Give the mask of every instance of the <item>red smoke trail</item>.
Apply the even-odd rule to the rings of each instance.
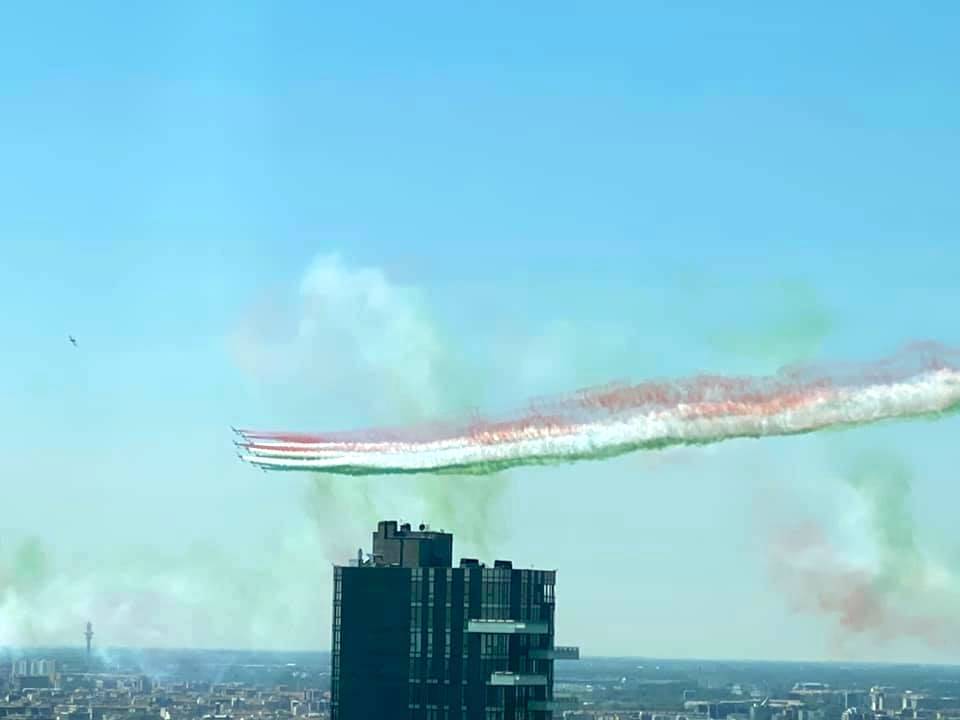
[[[934,647],[945,648],[960,642],[960,625],[958,619],[937,614],[925,615],[913,602],[914,612],[907,612],[899,606],[898,598],[882,584],[876,575],[850,565],[830,541],[823,527],[814,521],[805,521],[779,530],[769,545],[771,574],[775,584],[785,592],[799,612],[824,616],[833,620],[841,634],[848,636],[867,636],[878,641],[889,641],[901,638],[917,638]],[[922,601],[919,588],[915,597]]]
[[[503,420],[485,419],[476,415],[466,422],[436,422],[400,427],[317,433],[241,431],[247,439],[295,443],[350,442],[420,442],[462,435],[474,435],[482,442],[499,443],[499,432],[508,433],[518,428],[543,429],[549,435],[577,422],[644,410],[671,409],[688,405],[686,416],[707,418],[723,415],[770,415],[817,402],[830,396],[831,392],[847,388],[903,381],[921,372],[960,367],[960,352],[932,342],[912,343],[890,358],[867,364],[841,364],[790,368],[771,378],[729,377],[714,375],[701,375],[684,380],[647,382],[633,385],[618,382],[581,390],[551,398],[540,398],[531,402],[523,416]]]
[[[937,415],[960,410],[960,353],[930,343],[908,347],[889,359],[866,365],[848,365],[845,369],[794,368],[769,377],[729,377],[707,375],[667,382],[658,381],[629,386],[615,384],[584,390],[549,401],[539,400],[516,415],[487,419],[474,414],[457,422],[443,422],[403,427],[329,433],[307,433],[240,431],[247,453],[240,459],[268,469],[333,472],[349,474],[442,472],[454,468],[479,473],[497,472],[513,466],[597,459],[640,450],[654,450],[674,445],[715,443],[737,438],[783,436],[899,419]]]

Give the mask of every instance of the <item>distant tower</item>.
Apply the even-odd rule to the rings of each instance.
[[[86,659],[88,667],[90,663],[91,649],[91,645],[92,639],[94,634],[92,628],[92,622],[87,622],[86,626],[86,630],[84,634],[86,641]]]

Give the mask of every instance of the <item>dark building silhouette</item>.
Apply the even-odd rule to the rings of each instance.
[[[332,720],[365,720],[372,717],[405,720],[545,720],[553,717],[553,660],[577,657],[577,648],[554,648],[555,571],[513,569],[510,561],[496,561],[492,569],[473,559],[462,559],[458,568],[453,568],[452,534],[381,521],[373,537],[373,552],[364,560],[362,549],[352,565],[334,568],[332,680]]]

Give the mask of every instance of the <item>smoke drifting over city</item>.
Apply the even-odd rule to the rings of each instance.
[[[960,419],[960,211],[960,76],[956,71],[960,3],[612,3],[420,3],[198,2],[3,4],[0,20],[0,720],[960,720],[960,485],[956,476]]]
[[[428,519],[437,526],[457,527],[463,549],[488,555],[505,529],[495,511],[510,485],[507,475],[454,483],[421,477],[400,483],[376,477],[346,484],[319,475],[296,485],[296,504],[286,526],[272,533],[269,547],[240,551],[213,540],[178,551],[160,550],[145,536],[113,541],[103,537],[93,552],[77,552],[39,537],[0,544],[0,646],[72,644],[88,619],[94,618],[110,644],[140,647],[203,647],[312,648],[329,645],[329,628],[316,623],[317,599],[329,593],[329,578],[315,570],[356,555],[357,542],[381,516],[402,515]],[[229,341],[236,362],[273,393],[279,385],[293,386],[305,399],[300,410],[311,414],[317,406],[339,411],[358,404],[365,412],[415,419],[463,405],[449,389],[471,387],[446,380],[459,371],[418,291],[391,284],[380,270],[351,267],[333,255],[320,257],[305,273],[297,301],[289,312],[268,312],[268,323],[259,326],[249,316]],[[418,348],[398,357],[390,347]],[[230,461],[229,445],[222,446],[224,459]],[[277,334],[278,327],[291,329],[292,335]],[[343,387],[351,388],[349,401],[341,395]]]
[[[356,555],[357,540],[381,517],[405,517],[456,530],[461,549],[489,558],[510,534],[502,510],[516,480],[502,471],[494,474],[337,477],[327,474],[263,477],[263,483],[281,482],[298,498],[288,526],[275,533],[270,545],[254,552],[209,544],[166,554],[138,541],[102,545],[97,553],[77,556],[67,548],[41,539],[6,544],[0,550],[0,644],[27,645],[73,642],[84,622],[93,617],[116,644],[143,646],[325,647],[329,629],[313,624],[317,597],[329,592],[329,580],[305,569],[304,557],[335,563]],[[372,417],[418,425],[523,390],[522,384],[489,394],[505,376],[501,359],[473,357],[469,363],[430,311],[430,299],[417,288],[396,285],[379,269],[353,266],[336,255],[325,255],[308,267],[293,299],[280,298],[248,314],[228,340],[232,357],[266,398],[275,398],[274,415],[322,425],[347,416],[357,425]],[[773,584],[787,591],[783,602],[797,611],[822,617],[837,633],[884,641],[905,635],[936,646],[956,632],[946,600],[953,597],[953,574],[932,559],[911,531],[905,470],[879,462],[817,479],[818,484],[844,486],[854,495],[864,518],[860,540],[869,537],[878,559],[864,559],[814,517],[808,523],[791,516],[770,545]],[[857,391],[869,399],[862,421],[899,415],[906,406],[917,412],[949,410],[953,390],[916,405],[926,373],[952,373],[954,353],[938,346],[920,344],[879,365],[788,368],[775,380],[747,382],[738,392],[757,391],[750,402],[785,401],[794,382],[810,392]],[[789,302],[785,320],[735,347],[763,358],[760,368],[788,357],[811,358],[831,324],[814,302],[811,318]],[[557,389],[570,380],[597,381],[597,371],[577,376],[563,362],[584,352],[553,338],[550,354],[531,346],[529,360],[519,359],[513,346],[511,361],[542,378],[540,388]],[[560,411],[584,413],[593,401],[603,409],[630,389],[614,387],[555,400]],[[696,464],[698,449],[657,455],[663,462]],[[646,390],[691,395],[699,384],[648,386]],[[659,464],[651,461],[638,481],[655,489]],[[714,332],[704,342],[726,348]],[[911,594],[925,603],[909,605]],[[230,618],[248,618],[241,626]]]

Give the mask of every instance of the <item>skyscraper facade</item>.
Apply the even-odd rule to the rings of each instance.
[[[373,537],[373,552],[364,559],[362,551],[350,565],[334,568],[332,683],[332,720],[351,720],[377,717],[416,720],[543,720],[552,718],[554,659],[575,656],[575,649],[554,647],[555,571],[514,569],[510,561],[497,561],[490,568],[473,559],[463,559],[453,568],[452,534],[381,521]]]

